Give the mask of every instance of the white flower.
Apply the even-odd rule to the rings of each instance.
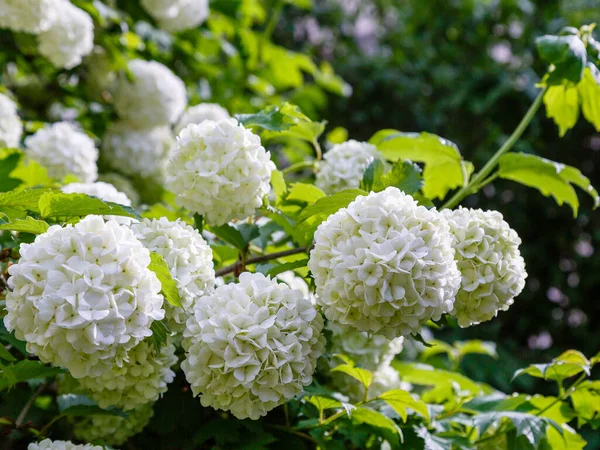
[[[196,27],[203,23],[209,17],[209,0],[142,0],[141,3],[146,10],[159,24],[161,28],[171,32],[175,32]]]
[[[44,127],[25,139],[26,154],[37,161],[47,169],[49,176],[60,180],[67,175],[76,175],[82,182],[89,183],[95,181],[97,177],[97,164],[98,152],[92,139],[69,123],[65,122],[58,122]]]
[[[49,439],[46,439],[37,443],[30,443],[27,448],[27,450],[104,450],[103,446],[97,446],[90,444],[82,444],[78,445],[74,444],[70,441],[58,441],[60,440],[53,441]]]
[[[109,127],[104,137],[102,148],[103,159],[112,167],[127,175],[147,177],[162,176],[168,155],[175,143],[169,127],[163,126],[147,129],[134,129],[126,122],[116,122]]]
[[[265,151],[258,136],[246,129],[233,118],[217,122],[205,121],[200,124],[191,124],[182,130],[177,139],[177,148],[167,164],[167,174],[166,187],[176,195],[175,202],[179,205],[204,216],[207,222],[213,225],[221,225],[235,218],[243,219],[253,214],[256,209],[262,205],[263,198],[270,191],[270,175],[275,166],[270,159],[270,153]]]
[[[23,129],[22,123],[17,113],[17,106],[12,99],[0,92],[0,147],[18,147],[21,137]]]
[[[324,154],[323,161],[319,163],[318,170],[316,177],[315,185],[327,193],[331,194],[345,189],[358,188],[363,177],[364,172],[374,159],[383,159],[376,147],[365,142],[359,142],[355,140],[350,140],[343,143],[334,145],[331,149]]]
[[[73,5],[68,1],[61,1],[56,3],[56,18],[48,29],[40,33],[38,49],[40,54],[48,58],[53,65],[60,68],[71,69],[81,63],[84,56],[92,52],[94,45],[94,26],[93,21],[89,14]]]
[[[313,275],[317,289],[317,303],[330,321],[392,338],[418,332],[421,326],[430,319],[439,320],[443,314],[451,311],[455,295],[460,284],[460,274],[456,265],[448,223],[438,212],[418,205],[416,201],[396,188],[390,187],[381,192],[358,197],[347,207],[332,215],[318,227],[314,237],[315,246],[311,253],[308,266]]]
[[[165,307],[169,327],[171,331],[181,332],[185,326],[187,318],[193,309],[193,305],[197,299],[214,286],[215,280],[212,250],[197,230],[181,221],[172,222],[163,217],[157,220],[144,219],[140,222],[132,225],[132,229],[142,244],[151,251],[160,254],[168,265],[171,274],[176,283],[180,294],[183,307],[174,307],[167,303]]]
[[[498,312],[507,310],[523,289],[527,275],[524,261],[519,251],[520,239],[516,232],[503,219],[502,214],[496,211],[486,211],[461,208],[453,211],[447,209],[442,212],[449,222],[455,251],[455,258],[462,276],[461,286],[457,295],[452,314],[456,316],[460,326],[465,327],[492,319]]]
[[[230,412],[239,419],[249,418],[254,420],[303,391],[303,387],[311,383],[317,360],[323,351],[325,340],[321,333],[324,320],[302,293],[259,274],[245,272],[240,275],[238,284],[230,284],[218,287],[214,292],[199,299],[196,304],[194,314],[188,321],[183,343],[186,350],[186,357],[181,366],[195,395],[201,395],[201,404]]]
[[[7,294],[4,322],[8,330],[14,330],[17,338],[26,341],[28,351],[43,360],[68,369],[75,378],[92,375],[99,375],[114,365],[121,366],[128,356],[127,351],[152,334],[150,327],[153,321],[164,319],[163,298],[160,294],[161,285],[155,274],[147,268],[150,262],[149,252],[134,236],[133,232],[114,221],[104,221],[102,217],[90,215],[74,225],[51,226],[47,232],[37,236],[33,244],[22,244],[20,248],[21,260],[9,268],[9,285],[12,291]]]
[[[114,94],[116,110],[121,118],[133,126],[140,128],[149,128],[174,123],[182,113],[186,105],[186,90],[183,81],[168,68],[162,64],[154,61],[146,61],[137,59],[129,62],[129,68],[135,80],[130,81],[124,76],[120,77]]]
[[[177,363],[174,344],[169,340],[158,353],[150,340],[146,339],[128,352],[127,358],[121,366],[114,365],[110,370],[99,376],[87,376],[79,379],[81,386],[90,392],[90,396],[102,408],[107,408],[111,406],[115,406],[124,410],[131,410],[141,405],[156,401],[160,395],[167,391],[167,385],[173,381],[175,374],[171,368]]]
[[[32,33],[36,34],[48,29],[57,17],[57,10],[60,0],[0,0],[0,28],[8,28],[14,31],[21,32]]]
[[[300,290],[305,298],[309,299],[313,305],[317,302],[314,295],[311,291],[305,279],[299,276],[293,271],[289,270],[279,274],[276,277],[276,279],[285,283],[292,289]]]
[[[206,120],[218,121],[230,118],[228,111],[220,105],[211,103],[201,103],[187,109],[175,127],[175,133],[179,134],[183,128],[192,123],[199,124]]]
[[[61,188],[62,192],[67,193],[81,193],[96,197],[104,201],[116,203],[127,206],[131,206],[131,200],[124,193],[119,191],[111,184],[99,181],[92,183],[71,183],[66,185]]]
[[[153,415],[153,404],[146,404],[129,411],[126,418],[118,416],[104,415],[90,415],[82,417],[78,417],[71,420],[73,424],[73,436],[79,440],[91,442],[101,440],[111,446],[124,444],[131,437],[141,432],[149,423]]]

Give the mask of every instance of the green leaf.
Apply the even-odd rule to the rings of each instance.
[[[423,439],[423,450],[453,450],[453,444],[451,440],[433,435],[428,430],[425,426],[421,425],[415,427],[415,429],[417,436]]]
[[[292,125],[284,120],[285,116],[281,112],[279,107],[272,105],[257,113],[251,114],[240,114],[236,115],[237,120],[246,127],[250,127],[254,126],[273,131],[281,132],[289,129]]]
[[[396,389],[381,394],[378,398],[384,401],[392,407],[400,416],[405,423],[407,419],[407,408],[411,409],[429,421],[430,417],[426,404],[421,400],[412,396],[409,392],[400,389]]]
[[[547,78],[546,82],[550,85],[554,85],[561,84],[565,81],[576,83],[581,80],[583,70],[587,61],[587,57],[586,46],[578,36],[572,35],[559,36],[545,35],[536,39],[536,44],[541,58],[550,64],[555,66]]]
[[[150,328],[153,334],[149,338],[155,347],[155,348],[158,353],[165,344],[166,344],[168,336],[171,333],[166,323],[166,319],[161,321],[153,321]]]
[[[376,181],[384,175],[385,171],[385,165],[382,161],[378,159],[374,159],[365,170],[363,176],[362,180],[360,184],[360,189],[369,192],[373,190],[373,187]]]
[[[308,259],[301,259],[294,261],[288,262],[274,267],[268,271],[267,276],[274,277],[282,273],[290,270],[294,270],[302,267],[306,267],[308,263]]]
[[[565,424],[562,424],[563,433],[560,433],[553,428],[548,428],[547,433],[547,440],[541,443],[540,450],[582,450],[586,447],[587,442],[569,426]]]
[[[46,365],[39,361],[23,360],[8,366],[4,366],[0,375],[0,390],[8,389],[14,384],[36,378],[46,378],[51,377],[63,372],[62,369],[53,367]],[[10,371],[11,376],[10,380],[6,378],[4,371]]]
[[[57,397],[58,410],[62,416],[77,416],[100,415],[127,417],[125,413],[116,408],[102,409],[91,399],[85,395],[69,394],[64,394]]]
[[[300,183],[294,183],[291,187],[285,201],[299,201],[311,204],[326,196],[326,195],[322,190],[315,186],[310,184]]]
[[[571,395],[571,400],[578,417],[578,422],[579,426],[598,418],[600,415],[600,381],[584,381]]]
[[[278,170],[273,170],[271,176],[271,184],[276,197],[276,203],[279,204],[282,200],[287,192],[287,186],[282,172]]]
[[[356,422],[369,425],[378,429],[386,440],[391,444],[392,448],[399,448],[400,443],[403,438],[401,429],[396,424],[393,420],[378,412],[365,407],[358,407],[357,409],[353,410],[351,416],[353,422]]]
[[[585,67],[583,78],[577,87],[581,103],[581,107],[583,114],[587,121],[591,123],[595,127],[596,131],[600,131],[600,71],[597,67],[590,63]]]
[[[459,356],[464,356],[468,354],[482,354],[487,355],[494,358],[499,358],[496,349],[496,343],[487,341],[475,340],[471,340],[469,341],[459,341],[454,343],[455,347],[458,351]]]
[[[366,388],[370,386],[372,382],[372,376],[371,372],[365,369],[360,368],[356,367],[352,367],[346,364],[342,364],[331,369],[331,372],[341,372],[346,374],[350,376],[358,381]]]
[[[39,212],[39,208],[38,206],[40,198],[51,191],[47,189],[28,189],[30,190],[13,191],[0,193],[0,211],[4,211],[5,208],[16,209],[26,211]]]
[[[0,149],[0,192],[10,191],[21,185],[22,181],[16,178],[11,178],[11,174],[20,162],[23,157],[23,153],[15,149]]]
[[[559,134],[562,138],[567,131],[574,127],[579,117],[579,96],[578,87],[574,85],[558,85],[554,86],[550,86],[544,95],[543,101],[546,107],[546,111],[547,117],[553,119],[555,123],[559,128]]]
[[[6,361],[12,362],[16,361],[16,359],[8,350],[4,345],[0,344],[0,359],[2,359]]]
[[[423,174],[424,183],[423,192],[427,198],[443,198],[450,190],[464,185],[473,170],[472,164],[464,161],[456,145],[451,142],[436,135],[428,133],[404,133],[393,130],[382,130],[374,135],[369,142],[377,147],[386,159],[391,161],[406,160],[424,163],[425,167]]]
[[[104,202],[100,199],[83,194],[66,194],[55,191],[42,193],[38,203],[40,214],[43,218],[54,218],[81,217],[93,214],[96,215],[109,215],[122,216],[136,218],[134,211],[129,207],[109,202]]]
[[[413,194],[418,191],[423,187],[424,183],[423,179],[421,175],[422,171],[419,166],[409,161],[400,161],[400,160],[395,163],[390,171],[377,179],[375,181],[373,188],[374,192],[379,192],[390,186],[396,187],[407,194]]]
[[[45,221],[41,220],[33,219],[32,217],[28,217],[22,220],[18,219],[4,224],[0,224],[0,230],[9,230],[13,231],[29,233],[34,234],[42,234],[48,230],[49,226]]]
[[[242,223],[236,226],[237,229],[240,233],[245,244],[249,243],[260,235],[260,229],[256,224]]]
[[[213,226],[209,227],[209,231],[215,234],[219,238],[224,241],[232,245],[238,249],[242,250],[246,247],[246,242],[243,237],[241,232],[229,224],[225,224],[220,226]]]
[[[512,180],[537,189],[545,196],[552,196],[560,206],[564,203],[570,204],[575,216],[579,206],[579,202],[572,184],[576,185],[589,194],[593,199],[595,208],[600,202],[600,198],[588,179],[576,168],[542,158],[534,155],[519,153],[510,153],[502,156],[499,161],[499,169],[498,173],[501,178]]]
[[[342,408],[342,404],[338,401],[334,399],[326,397],[320,396],[311,396],[305,398],[307,402],[314,405],[318,410],[320,412],[330,409]]]
[[[193,216],[194,222],[194,226],[199,233],[203,233],[202,232],[204,225],[204,218],[202,215],[195,213]]]
[[[523,374],[527,374],[534,377],[557,381],[561,381],[583,372],[590,376],[591,366],[590,362],[582,353],[575,350],[567,350],[547,364],[535,364],[531,365],[526,368],[518,370],[514,374],[513,379]]]
[[[504,419],[510,420],[516,429],[517,436],[524,436],[529,443],[537,447],[546,437],[548,427],[552,427],[561,434],[563,433],[562,427],[552,420],[544,417],[540,417],[530,414],[511,411],[499,411],[480,414],[473,417],[473,424],[478,430],[480,437],[492,426],[494,426]]]
[[[154,272],[161,284],[162,288],[161,292],[170,305],[176,307],[183,307],[177,285],[171,274],[167,264],[161,255],[155,252],[150,252],[151,261],[147,268]]]
[[[299,8],[310,10],[312,8],[313,4],[313,0],[285,0],[285,3],[287,3],[295,6]]]

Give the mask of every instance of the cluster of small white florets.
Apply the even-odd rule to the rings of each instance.
[[[175,345],[169,341],[157,352],[151,341],[145,340],[127,352],[127,359],[120,365],[113,365],[110,369],[99,376],[89,376],[78,379],[81,386],[89,391],[91,397],[100,407],[105,408],[115,406],[124,410],[130,410],[142,405],[156,401],[162,393],[167,392],[167,385],[173,381],[175,374],[171,368],[178,362],[175,353]]]
[[[303,388],[311,383],[318,357],[323,353],[325,340],[321,333],[323,326],[323,319],[302,293],[267,278],[263,274],[245,272],[240,275],[238,284],[230,284],[218,287],[214,292],[201,298],[196,302],[194,314],[188,321],[183,343],[187,355],[181,365],[195,395],[201,395],[201,405],[232,412],[235,417],[257,419],[272,409],[299,394]]]
[[[229,112],[220,105],[212,103],[201,103],[187,109],[177,124],[174,133],[179,134],[183,128],[190,124],[199,124],[206,120],[218,121],[230,118]]]
[[[174,32],[196,27],[203,23],[209,16],[209,0],[142,0],[141,3],[146,10],[158,23],[160,27],[170,32]]]
[[[56,18],[58,11],[58,7],[62,0],[0,0],[0,28],[7,28],[17,32],[36,33],[47,30],[52,24]]]
[[[0,93],[0,147],[18,147],[22,135],[23,127],[17,112],[17,106],[13,100],[4,94]]]
[[[26,341],[28,351],[43,360],[68,369],[75,378],[100,375],[115,366],[122,366],[128,357],[128,351],[153,333],[150,328],[153,321],[164,319],[163,298],[160,294],[161,284],[156,276],[149,268],[150,253],[135,237],[132,231],[114,221],[104,221],[102,217],[92,215],[83,219],[75,225],[51,226],[46,233],[38,236],[32,244],[22,244],[20,248],[21,260],[9,268],[11,292],[7,293],[5,325],[9,331],[14,330],[17,338]]]
[[[25,139],[25,150],[27,155],[37,161],[47,169],[49,177],[60,179],[68,175],[76,175],[82,182],[91,183],[97,179],[97,165],[98,153],[93,140],[84,133],[78,130],[71,124],[67,122],[58,122],[44,127]]]
[[[308,284],[305,279],[296,274],[295,272],[290,270],[277,275],[276,278],[277,280],[286,284],[292,289],[300,290],[303,294],[305,298],[309,299],[313,305],[317,302],[316,301],[314,294],[310,289]]]
[[[61,441],[59,440],[53,441],[49,439],[45,439],[37,443],[30,443],[27,448],[27,450],[104,450],[102,446],[97,446],[90,444],[79,444],[81,445],[74,444],[70,441]]]
[[[146,129],[140,129],[132,128],[128,122],[118,122],[111,125],[105,134],[102,147],[103,159],[112,167],[127,175],[147,177],[162,177],[169,153],[172,149],[175,143],[169,127],[162,126]]]
[[[153,408],[153,404],[146,404],[138,407],[128,412],[126,417],[107,415],[93,415],[72,419],[73,427],[73,434],[78,440],[91,442],[101,440],[111,446],[123,444],[130,438],[139,433],[147,426],[154,414]]]
[[[197,230],[181,221],[172,222],[164,217],[160,219],[144,219],[140,222],[132,225],[132,229],[139,240],[151,251],[160,254],[166,262],[171,274],[177,285],[183,307],[174,307],[169,304],[164,305],[170,331],[181,332],[185,326],[188,315],[193,309],[193,305],[196,300],[214,286],[215,280],[212,251],[210,247]]]
[[[108,173],[103,173],[98,175],[98,180],[112,185],[119,191],[125,194],[130,200],[132,205],[138,205],[140,202],[140,195],[130,180],[124,176],[114,172],[110,172]]]
[[[315,184],[318,187],[328,194],[332,194],[341,190],[353,188],[358,188],[363,177],[365,169],[376,159],[384,160],[376,147],[365,142],[361,142],[354,140],[350,140],[343,143],[334,145],[331,149],[324,154],[323,161],[319,164]]]
[[[270,191],[270,178],[275,166],[262,145],[259,137],[233,119],[217,121],[205,121],[200,124],[191,124],[184,128],[178,136],[176,149],[167,165],[167,174],[166,187],[176,195],[175,201],[179,205],[204,216],[207,222],[214,225],[221,225],[235,218],[242,219],[252,215],[262,204],[263,198]]]
[[[507,310],[524,287],[527,275],[524,261],[519,251],[520,239],[516,232],[503,219],[502,214],[496,211],[486,211],[461,208],[453,211],[446,210],[442,212],[450,224],[450,230],[453,236],[453,246],[455,250],[455,258],[462,276],[461,286],[456,297],[452,314],[456,316],[460,326],[465,327],[492,319],[500,311]]]
[[[427,320],[439,320],[443,314],[452,310],[455,295],[460,285],[460,274],[456,265],[448,223],[438,212],[419,206],[413,198],[393,186],[381,192],[358,197],[346,207],[331,216],[319,226],[314,237],[315,244],[308,264],[316,284],[317,303],[330,321],[365,331],[383,335],[390,339],[417,332]]]
[[[166,66],[155,61],[148,61],[137,59],[129,62],[128,66],[133,77],[132,81],[123,75],[119,78],[114,94],[116,110],[120,117],[132,127],[144,129],[172,124],[180,117],[187,103],[185,86],[182,80],[178,77]]]

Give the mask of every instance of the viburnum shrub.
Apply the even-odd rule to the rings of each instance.
[[[268,10],[258,3],[241,2],[240,10],[204,0],[120,2],[0,0],[0,35],[7,44],[0,57],[10,67],[2,76],[0,100],[0,313],[0,447],[63,450],[108,448],[155,449],[233,448],[364,449],[501,449],[580,450],[587,444],[579,430],[600,428],[600,385],[590,377],[600,357],[569,350],[547,363],[531,365],[514,373],[556,382],[556,392],[532,395],[500,391],[462,375],[460,361],[472,353],[498,359],[494,343],[475,340],[446,343],[428,337],[438,327],[470,327],[493,319],[518,301],[527,277],[522,241],[500,212],[460,207],[462,200],[500,178],[527,185],[578,212],[577,186],[599,205],[598,193],[579,169],[514,149],[542,103],[563,134],[582,116],[600,130],[599,45],[588,26],[537,39],[539,54],[548,65],[530,109],[496,153],[480,169],[464,159],[456,145],[439,135],[383,129],[365,143],[325,133],[326,122],[315,121],[290,101],[304,87],[348,96],[350,88],[326,65],[272,43],[270,37],[284,3],[266,24]],[[311,2],[288,0],[289,7],[302,8]],[[46,89],[56,97],[46,100],[36,96]]]

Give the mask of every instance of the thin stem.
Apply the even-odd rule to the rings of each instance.
[[[27,414],[33,405],[37,397],[44,391],[48,384],[49,383],[43,382],[45,383],[41,383],[33,394],[29,399],[19,414],[15,422],[15,426],[18,428],[21,426]]]
[[[304,253],[308,250],[306,247],[301,247],[287,250],[275,253],[263,255],[255,257],[249,258],[244,261],[244,265],[250,265],[268,261],[288,256]],[[217,277],[226,275],[233,272],[240,267],[241,267],[242,263],[241,261],[237,261],[237,262],[229,266],[217,270],[215,274]]]
[[[320,145],[317,139],[313,139],[312,143],[315,150],[316,160],[319,161],[322,159],[322,150]]]
[[[501,156],[511,150],[523,133],[535,115],[541,105],[546,89],[544,89],[538,95],[521,121],[511,135],[505,142],[476,175],[472,179],[468,184],[457,191],[440,209],[452,208],[459,204],[465,197],[475,192],[475,188],[481,184],[495,168]]]
[[[306,430],[315,428],[327,425],[341,417],[347,414],[345,409],[343,409],[324,420],[316,424],[304,427],[296,428]],[[357,408],[372,402],[379,399],[374,397],[373,399],[360,401],[354,406]]]
[[[42,436],[46,436],[47,433],[50,427],[56,422],[62,418],[65,417],[63,414],[60,414],[56,416],[51,420],[39,431],[39,435]]]
[[[281,170],[282,174],[286,175],[290,173],[302,170],[306,168],[313,168],[315,164],[315,161],[303,161],[296,163],[289,166]]]
[[[286,432],[292,434],[296,435],[312,442],[312,443],[316,443],[316,442],[311,436],[307,434],[289,427],[284,426],[280,425],[270,424],[265,424],[267,427]]]

